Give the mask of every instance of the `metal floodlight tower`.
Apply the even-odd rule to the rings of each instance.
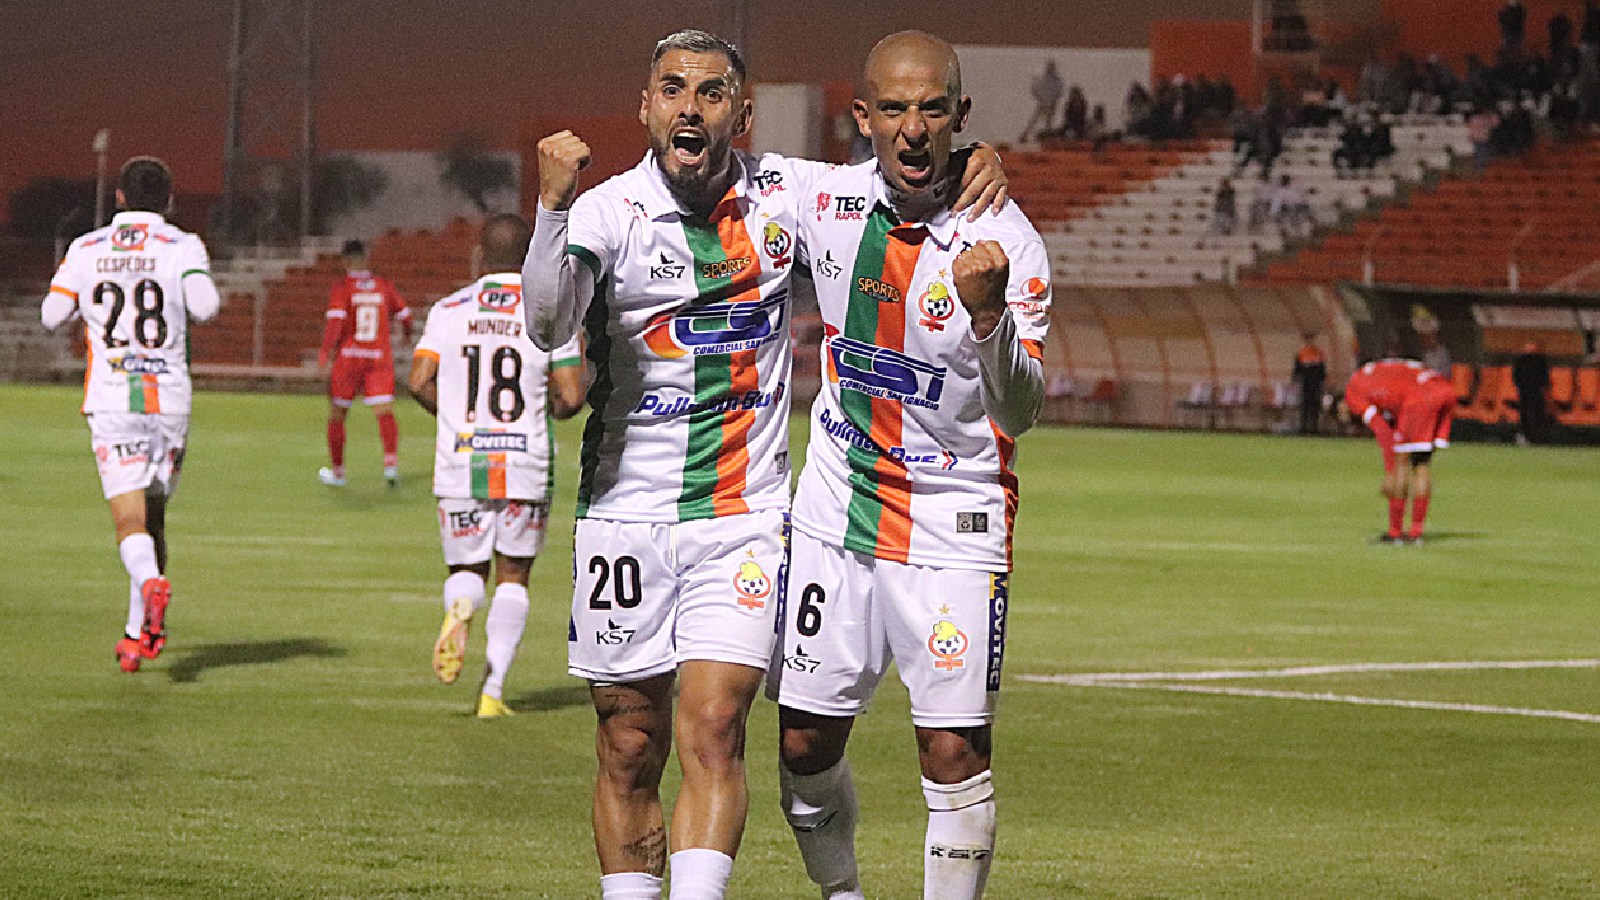
[[[315,55],[314,22],[316,0],[234,0],[234,17],[229,56],[230,93],[224,150],[222,232],[229,243],[255,243],[270,237],[302,238],[310,233],[313,168],[315,153]],[[298,189],[296,222],[288,222],[284,205],[292,186]]]

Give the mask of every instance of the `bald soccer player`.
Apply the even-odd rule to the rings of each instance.
[[[822,389],[813,406],[807,461],[795,496],[781,659],[768,682],[780,703],[782,804],[810,876],[827,898],[861,898],[854,844],[856,796],[845,751],[855,718],[863,713],[892,660],[909,691],[927,813],[924,897],[975,898],[983,893],[995,844],[995,792],[991,777],[992,730],[1000,682],[1018,482],[1012,467],[1016,438],[1035,423],[1043,397],[1042,354],[1051,298],[1048,255],[1037,232],[1016,206],[967,222],[955,214],[951,148],[970,111],[955,53],[946,42],[918,31],[885,37],[870,53],[853,108],[860,131],[872,141],[875,160],[829,172],[814,185],[819,196],[853,198],[865,214],[848,217],[819,205],[801,221],[824,325]]]
[[[580,473],[569,672],[588,681],[598,718],[594,830],[604,898],[659,898],[670,855],[671,897],[723,897],[743,832],[748,803],[744,761],[746,717],[772,655],[789,490],[787,432],[790,386],[789,296],[802,214],[824,201],[812,188],[828,166],[769,154],[757,157],[732,149],[754,116],[743,60],[734,46],[703,31],[682,31],[657,43],[639,109],[652,149],[637,167],[575,197],[589,147],[566,131],[540,141],[540,207],[523,272],[529,328],[536,344],[551,349],[583,330],[594,371]],[[967,166],[968,200],[980,208],[1003,201],[1004,182],[993,151],[983,151]],[[675,739],[683,777],[668,833],[658,785]]]

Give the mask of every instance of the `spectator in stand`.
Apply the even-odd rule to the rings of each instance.
[[[1586,47],[1593,48],[1591,52],[1600,51],[1600,0],[1585,0],[1583,17],[1580,36],[1580,43]]]
[[[1567,140],[1573,137],[1576,128],[1582,116],[1582,106],[1578,99],[1578,88],[1576,82],[1561,82],[1556,85],[1550,97],[1547,116],[1555,137],[1559,140]]]
[[[1293,371],[1293,379],[1299,390],[1300,406],[1299,433],[1303,435],[1318,434],[1327,371],[1325,354],[1315,342],[1315,334],[1305,331],[1302,335],[1302,345],[1296,355]]]
[[[1276,191],[1270,179],[1270,173],[1262,172],[1257,183],[1254,187],[1250,212],[1249,231],[1254,234],[1267,222],[1272,218],[1271,212],[1273,208]]]
[[[1303,240],[1309,236],[1314,223],[1307,193],[1302,186],[1294,182],[1289,174],[1283,174],[1271,198],[1270,217],[1279,227],[1286,241]]]
[[[1124,131],[1130,135],[1144,135],[1149,126],[1149,121],[1154,109],[1153,99],[1148,91],[1138,82],[1133,82],[1125,99],[1124,112]]]
[[[1332,162],[1340,177],[1374,169],[1377,163],[1393,155],[1394,151],[1389,125],[1377,121],[1369,114],[1363,113],[1349,121],[1341,136],[1341,144],[1332,152]]]
[[[1531,99],[1525,98],[1522,102],[1512,99],[1502,100],[1500,104],[1501,115],[1499,125],[1491,131],[1490,140],[1491,150],[1498,155],[1511,155],[1523,152],[1532,147],[1535,139],[1535,131],[1533,119],[1530,111]]]
[[[1238,177],[1253,154],[1253,146],[1258,130],[1256,113],[1247,106],[1242,104],[1234,108],[1228,119],[1228,125],[1233,141],[1233,158],[1234,162],[1233,177]]]
[[[1467,120],[1468,133],[1473,149],[1474,168],[1476,173],[1481,176],[1487,167],[1492,154],[1490,142],[1491,136],[1500,123],[1500,118],[1491,108],[1481,103]]]
[[[1547,20],[1548,54],[1552,61],[1563,59],[1570,50],[1573,33],[1573,21],[1565,12],[1559,10]]]
[[[1222,178],[1215,193],[1212,216],[1209,228],[1210,234],[1232,235],[1237,224],[1237,202],[1236,193],[1230,178]]]
[[[1512,369],[1512,378],[1517,394],[1517,406],[1519,414],[1519,424],[1515,442],[1521,446],[1544,442],[1548,439],[1551,421],[1549,414],[1547,397],[1550,381],[1550,372],[1548,360],[1537,342],[1530,341],[1525,344],[1521,354],[1516,357]]]
[[[1069,92],[1064,111],[1063,136],[1072,140],[1083,140],[1087,135],[1089,111],[1089,105],[1081,86],[1073,85]]]
[[[1085,139],[1093,142],[1093,151],[1099,151],[1108,142],[1118,137],[1109,128],[1105,106],[1097,103],[1093,108],[1085,134]]]
[[[1058,73],[1056,64],[1053,60],[1047,62],[1043,72],[1033,80],[1031,87],[1032,96],[1035,103],[1035,110],[1025,126],[1019,141],[1027,142],[1037,126],[1042,124],[1041,131],[1048,132],[1054,129],[1055,113],[1056,107],[1059,103],[1064,89],[1063,81]]]
[[[1524,39],[1527,12],[1519,0],[1509,0],[1499,13],[1498,18],[1504,48],[1511,51],[1518,51]]]

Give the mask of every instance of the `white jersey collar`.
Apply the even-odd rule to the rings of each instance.
[[[691,212],[683,208],[671,192],[665,178],[658,165],[653,151],[648,151],[639,165],[645,172],[648,189],[639,200],[645,215],[652,220],[671,215],[688,216]],[[738,175],[729,191],[737,198],[745,198],[750,184],[750,173],[744,154],[737,150],[730,150]]]
[[[118,211],[109,224],[113,227],[131,224],[141,224],[149,226],[164,224],[166,219],[160,214],[145,211]]]
[[[924,229],[935,242],[944,250],[948,250],[959,236],[960,217],[952,213],[948,207],[942,207],[930,218],[921,222],[909,223],[902,223],[904,227]],[[880,169],[874,166],[869,193],[870,206],[875,206],[881,204],[898,223],[900,221],[890,198],[889,189]]]

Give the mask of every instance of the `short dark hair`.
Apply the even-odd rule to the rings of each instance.
[[[123,208],[130,211],[141,211],[165,214],[169,208],[171,199],[171,174],[165,163],[155,157],[139,156],[129,159],[123,166],[119,177],[118,188],[123,196]]]
[[[479,242],[483,252],[483,263],[491,271],[519,270],[526,254],[532,233],[526,221],[516,214],[505,213],[489,217],[483,225]]]
[[[657,42],[652,58],[652,67],[667,53],[674,50],[695,53],[720,53],[728,59],[733,70],[735,78],[741,87],[745,84],[747,75],[745,63],[739,50],[730,42],[706,31],[695,29],[684,29],[669,35]]]
[[[342,251],[342,255],[348,257],[365,255],[367,251],[364,243],[360,240],[356,239],[345,241]]]

